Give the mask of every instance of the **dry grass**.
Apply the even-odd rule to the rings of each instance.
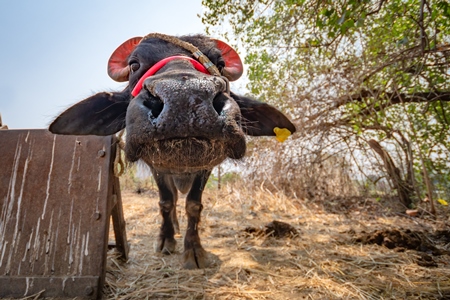
[[[390,228],[408,229],[422,231],[448,227],[448,219],[440,222],[406,218],[395,213],[396,208],[386,208],[383,203],[371,199],[353,200],[354,205],[341,205],[350,208],[343,210],[339,202],[328,201],[326,205],[295,199],[265,191],[250,191],[242,187],[226,186],[222,191],[210,190],[205,192],[201,236],[203,246],[209,253],[211,264],[208,269],[191,271],[181,269],[182,238],[178,236],[178,253],[170,256],[156,254],[153,249],[158,232],[160,219],[156,191],[150,191],[139,195],[129,191],[123,191],[124,208],[130,246],[130,258],[127,263],[121,262],[112,251],[109,256],[105,292],[106,299],[450,299],[450,272],[449,255],[435,256],[438,267],[423,267],[417,264],[421,253],[410,250],[399,252],[381,246],[356,244],[353,238],[362,232]],[[260,234],[249,234],[244,229],[248,227],[262,228],[273,220],[289,223],[297,229],[299,235],[278,239]],[[183,198],[178,203],[178,212],[182,233],[186,228]]]

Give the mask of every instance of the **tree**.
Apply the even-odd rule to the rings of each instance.
[[[210,34],[228,31],[223,34],[238,46],[244,45],[247,52],[244,62],[248,65],[249,89],[250,93],[284,108],[297,122],[303,134],[297,138],[321,145],[326,144],[340,151],[345,148],[353,159],[361,165],[361,151],[370,151],[369,140],[373,140],[399,162],[403,180],[411,183],[409,198],[423,197],[427,176],[434,187],[449,192],[450,150],[449,125],[450,121],[450,3],[446,0],[275,0],[202,0],[205,9],[202,20]],[[394,176],[385,168],[385,173],[396,185]]]

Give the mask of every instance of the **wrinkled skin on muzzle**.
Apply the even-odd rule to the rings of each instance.
[[[179,68],[147,78],[144,83],[144,88],[140,94],[130,102],[127,113],[126,122],[127,133],[126,154],[129,160],[134,161],[141,159],[150,164],[157,170],[175,173],[193,172],[206,169],[210,169],[228,157],[236,159],[243,157],[246,148],[244,134],[240,125],[240,109],[236,102],[224,92],[226,88],[226,83],[221,77],[205,75],[195,70],[184,70]]]

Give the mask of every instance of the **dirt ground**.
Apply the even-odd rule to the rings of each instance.
[[[450,209],[440,206],[437,221],[426,215],[412,218],[404,214],[405,209],[392,199],[377,200],[369,198],[339,199],[328,199],[324,201],[313,201],[294,199],[260,190],[256,192],[230,186],[219,190],[207,190],[203,196],[204,209],[202,214],[201,233],[202,244],[209,254],[210,265],[207,269],[190,271],[181,269],[182,237],[177,237],[178,251],[172,255],[155,254],[154,248],[160,224],[157,191],[151,190],[138,194],[132,191],[122,191],[128,239],[130,244],[130,260],[122,263],[113,249],[109,254],[107,274],[104,291],[106,299],[450,299]],[[186,230],[186,220],[184,210],[184,197],[180,197],[177,209],[182,233]]]

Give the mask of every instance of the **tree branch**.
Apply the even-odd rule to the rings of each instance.
[[[379,5],[377,9],[373,11],[367,13],[366,16],[370,16],[371,15],[376,14],[381,10],[382,6],[385,1],[386,0],[381,0],[379,3]]]
[[[393,183],[398,192],[398,197],[399,195],[400,200],[406,207],[410,207],[412,202],[411,197],[413,191],[412,190],[411,186],[407,185],[409,184],[403,180],[401,176],[400,171],[395,165],[394,161],[386,150],[375,140],[372,139],[368,141],[369,146],[380,156],[383,162],[386,171]]]
[[[412,94],[398,93],[385,93],[381,94],[380,91],[374,90],[363,90],[357,94],[349,95],[339,98],[334,102],[334,107],[338,107],[350,102],[361,102],[367,98],[380,98],[382,97],[389,100],[387,106],[396,104],[405,103],[419,103],[432,102],[437,101],[450,102],[450,91],[421,92],[416,93]]]

